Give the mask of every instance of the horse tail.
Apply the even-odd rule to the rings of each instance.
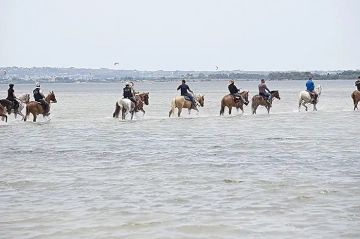
[[[224,113],[225,106],[225,102],[224,97],[221,101],[221,104],[220,115],[223,115]]]
[[[176,105],[176,98],[174,97],[171,102],[171,108],[169,112],[169,117],[173,114],[174,114],[175,109]]]
[[[115,107],[115,112],[113,114],[113,118],[118,118],[120,111],[120,107],[117,101]]]
[[[298,100],[299,105],[299,109],[303,100],[302,97],[302,93],[300,92]]]

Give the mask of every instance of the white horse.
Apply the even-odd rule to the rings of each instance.
[[[300,108],[302,104],[307,112],[308,108],[307,104],[313,104],[313,110],[315,111],[317,110],[316,106],[319,101],[319,100],[321,93],[322,89],[321,85],[317,85],[315,88],[315,91],[318,95],[317,99],[315,103],[313,103],[313,101],[311,97],[309,92],[304,90],[305,91],[301,91],[299,95],[299,111],[300,113]]]
[[[16,98],[16,99],[19,104],[18,111],[16,114],[13,108],[12,109],[10,113],[10,114],[13,113],[15,114],[15,119],[17,118],[17,114],[21,115],[22,116],[22,120],[23,120],[25,116],[23,115],[22,110],[24,109],[25,105],[29,103],[30,99],[30,94],[28,93],[24,93],[22,94]]]
[[[126,115],[130,112],[131,114],[131,120],[133,119],[134,111],[134,105],[130,99],[120,99],[116,102],[115,111],[113,114],[113,117],[118,119],[120,111],[122,112],[122,120],[125,120]]]

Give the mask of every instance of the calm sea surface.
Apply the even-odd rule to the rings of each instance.
[[[1,137],[0,172],[0,238],[164,238],[360,238],[360,172],[359,127],[360,111],[352,111],[351,93],[354,89],[354,81],[314,81],[324,87],[317,112],[298,112],[297,101],[299,92],[304,89],[305,82],[293,81],[277,81],[267,82],[268,88],[280,91],[281,100],[275,100],[269,116],[264,107],[258,108],[258,115],[251,115],[250,106],[245,107],[245,114],[233,112],[233,116],[219,116],[220,100],[227,92],[227,82],[189,82],[190,87],[197,93],[205,94],[205,105],[198,114],[183,112],[181,118],[174,117],[168,118],[171,99],[180,93],[176,91],[179,82],[155,83],[136,82],[137,91],[150,92],[150,104],[145,106],[146,114],[138,113],[136,119],[124,121],[112,118],[116,100],[121,96],[123,84],[42,84],[43,92],[54,90],[58,103],[51,106],[51,120],[44,120],[41,115],[38,123],[22,122],[11,115],[8,123],[0,122]],[[257,93],[257,82],[249,81],[244,82],[236,81],[237,86],[249,91],[250,97]],[[15,85],[17,94],[32,91],[33,85]],[[7,85],[0,85],[0,98],[6,98]]]

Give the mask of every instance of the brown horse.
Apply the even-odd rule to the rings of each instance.
[[[273,99],[276,98],[280,100],[279,92],[277,89],[276,91],[272,91],[270,92],[272,97],[271,98],[271,103],[268,103],[264,96],[258,95],[253,96],[252,101],[252,106],[251,104],[252,110],[252,114],[256,114],[256,111],[259,105],[265,106],[268,112],[269,113],[272,103]]]
[[[144,115],[145,114],[145,110],[143,108],[144,103],[145,105],[149,105],[149,92],[145,93],[142,93],[135,96],[135,97],[137,101],[137,106],[135,108],[136,113],[138,111],[142,111]]]
[[[354,103],[354,110],[357,109],[359,110],[357,106],[357,105],[360,100],[360,92],[359,90],[355,90],[351,95],[352,98]]]
[[[2,122],[3,121],[5,117],[5,122],[7,122],[7,117],[4,106],[3,107],[0,103],[0,114]]]
[[[10,114],[13,107],[13,102],[9,100],[5,99],[1,99],[0,101],[0,105],[4,107],[5,110],[5,107],[8,113],[9,114]]]
[[[36,122],[37,116],[37,115],[42,114],[44,114],[44,110],[41,104],[35,101],[32,101],[26,105],[26,114],[24,120],[25,122],[31,112],[33,116],[33,122]],[[50,110],[50,106],[51,102],[56,103],[57,103],[57,101],[54,93],[52,90],[45,98],[45,100],[48,104]]]
[[[175,108],[178,108],[178,116],[179,118],[182,111],[183,108],[187,108],[189,109],[189,113],[190,115],[190,110],[194,108],[191,101],[189,100],[185,100],[184,96],[177,96],[171,100],[171,108],[169,112],[169,118],[173,113],[174,115]],[[198,94],[193,98],[200,104],[201,107],[205,106],[204,105],[204,95]]]
[[[221,106],[220,115],[224,115],[225,106],[226,107],[228,107],[229,111],[229,115],[231,115],[232,108],[235,107],[238,111],[239,107],[244,114],[243,105],[244,104],[240,98],[238,102],[237,100],[235,103],[235,97],[232,95],[228,94],[223,97],[221,101]],[[244,91],[239,94],[246,100],[248,103],[248,91]]]

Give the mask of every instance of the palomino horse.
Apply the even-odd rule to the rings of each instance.
[[[359,90],[355,90],[352,94],[351,96],[353,100],[354,104],[354,110],[359,108],[357,106],[357,105],[360,100],[360,92]]]
[[[183,108],[188,108],[190,114],[191,109],[193,109],[192,102],[189,100],[185,100],[185,97],[183,96],[177,96],[173,98],[171,102],[171,108],[169,112],[169,118],[173,113],[174,115],[175,108],[178,108],[178,116],[179,118],[181,113]],[[200,105],[202,108],[204,105],[204,95],[200,94],[196,94],[194,97],[195,101],[197,101]]]
[[[315,90],[318,95],[316,102],[313,102],[313,100],[309,92],[305,90],[300,92],[299,97],[299,111],[300,113],[300,108],[302,104],[304,106],[306,111],[308,110],[308,106],[305,104],[313,104],[313,110],[315,111],[317,110],[316,106],[319,101],[319,100],[321,93],[322,89],[321,85],[317,85],[315,88]]]
[[[43,114],[44,117],[44,110],[41,104],[35,101],[32,101],[26,105],[26,116],[24,117],[24,121],[26,121],[30,114],[30,112],[33,116],[33,122],[36,122],[37,117],[38,116],[36,115]],[[54,92],[52,90],[45,98],[45,100],[48,104],[50,110],[50,108],[51,102],[56,103],[57,103],[57,101]]]
[[[221,101],[221,106],[220,115],[224,115],[224,111],[225,107],[228,107],[229,111],[229,115],[231,115],[232,108],[235,107],[238,111],[239,107],[244,114],[243,105],[244,104],[240,98],[238,103],[234,101],[235,99],[233,95],[228,94],[223,97]],[[248,91],[244,91],[239,94],[246,100],[244,101],[248,101]]]
[[[268,103],[264,96],[258,95],[253,96],[252,101],[251,108],[252,106],[252,114],[256,114],[256,111],[259,105],[265,106],[269,114],[272,103],[273,99],[276,98],[280,100],[281,99],[279,95],[279,91],[277,89],[276,91],[272,91],[270,92],[272,97],[271,98],[271,103]]]
[[[1,119],[3,122],[5,117],[5,122],[7,122],[7,117],[4,106],[0,105],[0,113]]]
[[[118,119],[120,111],[122,112],[122,120],[125,120],[126,115],[130,112],[131,114],[131,120],[133,119],[134,111],[134,103],[129,99],[119,99],[116,103],[115,108],[115,112],[113,113],[113,117]]]
[[[16,114],[13,106],[12,109],[10,113],[8,114],[14,113],[15,115],[15,119],[17,118],[17,114],[18,114],[22,116],[22,120],[23,120],[25,116],[23,115],[22,111],[24,107],[24,103],[25,105],[29,103],[30,99],[30,94],[28,93],[25,93],[21,94],[21,95],[17,97],[17,102],[18,100],[19,105],[17,113]]]
[[[135,97],[137,101],[137,105],[135,109],[136,112],[140,110],[141,112],[142,110],[143,114],[145,114],[145,110],[143,108],[144,103],[145,105],[149,105],[149,92],[145,93],[142,93],[135,96]]]

